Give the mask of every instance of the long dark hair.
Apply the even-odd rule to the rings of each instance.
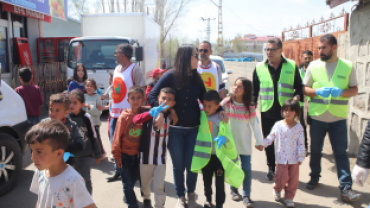
[[[241,81],[244,89],[244,94],[242,100],[244,105],[248,111],[249,113],[250,111],[250,105],[253,104],[252,99],[252,94],[253,86],[251,81],[244,77],[239,77],[235,80],[235,84],[239,79]],[[235,94],[232,94],[230,97],[230,101],[233,102],[234,102],[236,98]]]
[[[75,81],[79,82],[83,81],[81,82],[85,82],[88,77],[87,76],[87,70],[85,66],[81,63],[78,63],[75,67],[74,69],[73,78]],[[79,80],[79,77],[77,75],[77,69],[81,66],[82,66],[84,73],[83,80]]]
[[[177,89],[184,89],[190,81],[194,81],[196,85],[199,85],[202,81],[200,76],[197,71],[198,70],[192,70],[191,67],[191,60],[194,49],[199,50],[192,44],[182,44],[178,49],[175,60],[173,68],[174,72],[174,80],[176,88]]]

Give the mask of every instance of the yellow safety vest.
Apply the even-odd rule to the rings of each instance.
[[[352,62],[342,59],[338,59],[338,63],[331,80],[329,81],[325,66],[325,62],[318,60],[311,69],[311,75],[313,79],[313,83],[312,88],[317,89],[323,87],[337,87],[344,90],[349,88],[349,77],[351,73],[352,69]],[[342,118],[346,118],[348,111],[348,102],[349,98],[347,98],[340,96],[336,98],[332,97],[331,95],[327,98],[317,95],[311,98],[309,109],[309,115],[313,116],[317,116],[322,114],[327,111],[336,116]]]
[[[260,82],[260,102],[261,112],[265,112],[269,110],[272,106],[274,102],[274,86],[272,78],[268,68],[268,64],[264,62],[259,62],[256,67],[256,72]],[[279,103],[281,107],[285,101],[294,97],[294,87],[295,66],[295,62],[291,60],[287,59],[287,63],[283,63],[279,80],[278,85]]]

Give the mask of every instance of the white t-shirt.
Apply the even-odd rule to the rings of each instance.
[[[57,176],[53,177],[47,177],[45,174],[45,170],[42,171],[36,170],[33,177],[30,189],[31,192],[38,195],[38,208],[50,208],[54,207],[77,208],[82,208],[94,203],[93,199],[87,190],[83,179],[78,173],[75,169],[68,165],[67,169]]]

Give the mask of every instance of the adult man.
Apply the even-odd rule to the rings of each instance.
[[[337,57],[337,40],[333,35],[329,34],[320,38],[318,48],[321,59],[311,62],[307,70],[304,82],[304,94],[311,97],[309,109],[309,114],[312,118],[310,131],[311,139],[311,157],[310,162],[311,174],[310,172],[311,179],[307,184],[306,188],[310,190],[315,189],[319,181],[321,169],[321,154],[326,134],[328,132],[335,159],[341,194],[343,201],[356,201],[362,196],[351,190],[352,183],[349,160],[346,151],[348,144],[346,119],[348,111],[348,102],[349,98],[358,94],[356,74],[351,62]]]
[[[222,80],[222,72],[218,65],[210,59],[210,55],[213,53],[211,43],[207,41],[204,41],[200,44],[199,49],[200,59],[198,63],[198,67],[197,70],[198,72],[201,76],[204,82],[207,91],[212,89],[218,91],[222,99],[226,97],[226,93],[225,84]]]
[[[302,58],[304,62],[299,66],[299,70],[302,81],[303,80],[305,76],[307,68],[309,65],[313,60],[313,55],[312,51],[308,50],[307,50],[302,53]],[[307,139],[308,141],[306,124],[304,119],[305,115],[304,108],[304,102],[300,102],[301,110],[300,122],[304,130],[305,139],[306,155],[306,156],[308,155],[307,150],[308,152],[308,144]],[[310,125],[311,121],[311,119],[308,115],[307,117],[307,124]]]
[[[117,66],[114,71],[113,79],[112,92],[112,104],[110,112],[110,118],[111,116],[110,125],[110,140],[112,144],[116,123],[118,118],[123,110],[131,107],[127,100],[127,93],[129,88],[133,86],[141,86],[145,91],[146,87],[146,82],[141,68],[137,65],[131,61],[133,53],[133,49],[131,45],[127,44],[119,44],[116,48],[114,55],[116,60]],[[115,172],[113,176],[107,177],[108,182],[114,181],[120,179],[120,173],[119,169],[115,168]]]
[[[294,99],[303,101],[302,88],[302,82],[298,68],[294,61],[287,59],[282,56],[282,41],[278,38],[270,38],[267,42],[265,50],[267,54],[267,60],[257,64],[253,74],[253,78],[254,92],[253,90],[255,104],[257,104],[258,97],[260,94],[260,105],[262,128],[263,136],[267,138],[275,122],[283,119],[281,115],[281,105],[288,99]],[[274,144],[265,149],[269,171],[268,170],[267,178],[272,182],[275,171],[275,159]]]

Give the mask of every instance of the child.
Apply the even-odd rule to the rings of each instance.
[[[86,67],[82,64],[77,64],[74,69],[73,80],[69,85],[68,90],[68,92],[72,91],[74,89],[80,89],[82,92],[84,89],[84,82],[86,81],[87,77],[87,71]]]
[[[290,99],[285,101],[281,109],[281,114],[284,119],[275,123],[270,133],[264,141],[265,147],[272,144],[275,140],[275,150],[277,169],[274,177],[275,183],[273,187],[276,202],[281,200],[281,190],[285,189],[285,202],[287,207],[294,207],[293,199],[299,184],[299,166],[303,161],[305,157],[305,150],[304,133],[302,125],[298,122],[294,121],[296,117],[299,122],[300,114],[300,109],[299,102],[292,99]]]
[[[21,68],[19,71],[19,78],[22,85],[16,88],[15,91],[21,96],[24,101],[26,109],[27,115],[27,119],[32,125],[36,125],[40,121],[39,117],[41,112],[40,111],[40,107],[44,104],[44,100],[40,89],[38,86],[31,84],[32,73],[30,69],[28,68]]]
[[[69,108],[70,102],[69,97],[63,94],[55,94],[50,96],[49,111],[49,118],[44,119],[40,122],[42,122],[50,120],[58,120],[62,122],[68,129],[70,134],[69,138],[69,142],[66,151],[71,153],[74,154],[84,149],[85,143],[82,136],[79,128],[78,128],[76,123],[67,117],[66,117],[69,113]],[[68,164],[73,165],[74,163],[74,159],[72,156],[67,162]]]
[[[245,207],[254,207],[254,202],[250,199],[251,189],[251,172],[252,134],[252,129],[256,142],[256,146],[263,145],[263,139],[256,112],[255,106],[251,103],[252,99],[252,82],[244,77],[240,77],[234,82],[233,93],[229,98],[226,98],[220,103],[229,116],[229,121],[231,132],[234,138],[237,151],[240,157],[242,170],[244,171],[245,177],[243,183],[243,202]],[[242,198],[235,187],[231,187],[231,193],[233,201],[240,201]],[[258,148],[262,149],[264,148],[260,147]]]
[[[31,160],[33,161],[37,169],[33,177],[30,189],[31,192],[38,195],[38,200],[36,204],[36,208],[59,207],[66,207],[71,208],[75,207],[94,208],[96,207],[92,198],[86,189],[83,178],[70,166],[65,163],[63,159],[63,156],[69,142],[69,132],[67,127],[61,122],[57,120],[49,120],[32,127],[30,131],[26,133],[26,140],[29,145],[32,152]]]
[[[113,72],[111,71],[109,71],[109,78],[108,83],[109,81],[109,86],[106,90],[101,96],[102,101],[103,100],[107,100],[111,101],[112,88],[113,78]]]
[[[97,164],[102,160],[102,156],[101,145],[97,138],[97,137],[91,116],[89,114],[82,110],[85,102],[85,97],[81,90],[76,89],[69,92],[70,106],[70,112],[68,117],[75,122],[80,129],[86,144],[85,149],[74,154],[75,158],[75,163],[74,167],[81,175],[84,179],[86,184],[87,189],[91,195],[92,191],[91,176],[90,174],[91,170],[91,157],[95,158]]]
[[[140,147],[139,151],[140,163],[140,168],[141,190],[143,194],[144,202],[143,201],[145,207],[151,207],[150,194],[151,190],[150,185],[153,180],[153,189],[155,196],[155,208],[164,208],[166,197],[164,186],[166,167],[166,153],[170,122],[170,110],[175,104],[175,91],[171,88],[166,88],[162,88],[158,97],[158,101],[159,107],[154,108],[151,111],[136,115],[133,119],[134,124],[143,124],[142,136],[140,140]],[[154,123],[156,115],[153,113],[156,109],[163,110],[164,116],[164,125],[158,131]],[[163,108],[163,105],[168,106]]]
[[[140,141],[142,130],[142,125],[136,124],[133,121],[134,116],[143,112],[141,105],[145,98],[145,93],[143,89],[137,86],[134,86],[128,89],[128,102],[131,106],[131,108],[125,109],[120,115],[117,121],[112,144],[112,153],[114,157],[116,164],[117,168],[120,169],[121,178],[124,188],[123,187],[126,202],[130,208],[138,208],[137,199],[133,189],[135,184],[139,177],[139,165],[138,156]]]
[[[150,83],[148,85],[146,89],[146,98],[148,95],[154,87],[154,86],[167,70],[165,69],[164,69],[157,68],[153,70],[152,75],[149,76],[153,78],[153,81]]]
[[[73,76],[71,76],[67,78],[66,83],[67,81],[66,85],[66,89],[67,90],[63,91],[63,94],[67,95],[68,93],[69,84],[73,81]]]

